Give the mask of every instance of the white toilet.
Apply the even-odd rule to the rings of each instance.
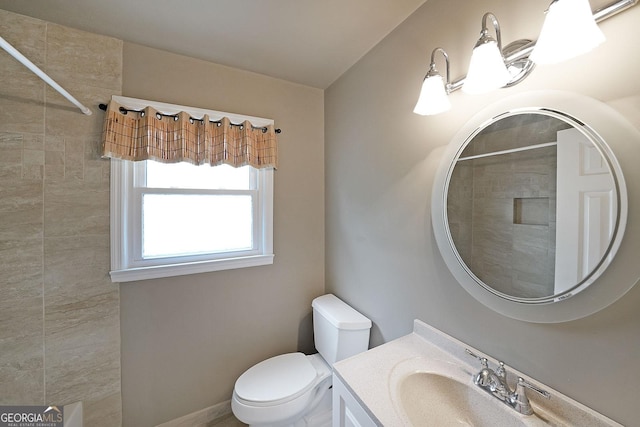
[[[371,321],[332,294],[326,294],[312,301],[315,346],[319,354],[288,353],[270,358],[253,366],[241,375],[235,384],[232,400],[232,410],[237,419],[252,426],[297,427],[318,427],[331,425],[331,404],[332,366],[335,362],[368,350]]]

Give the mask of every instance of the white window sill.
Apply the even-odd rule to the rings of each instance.
[[[130,268],[110,271],[110,274],[112,282],[125,282],[177,276],[233,269],[273,264],[274,254],[269,254],[226,259],[202,261],[177,264],[154,266]]]

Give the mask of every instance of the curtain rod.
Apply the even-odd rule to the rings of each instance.
[[[126,114],[129,112],[144,113],[144,110],[129,109],[121,106],[119,110],[122,114]],[[155,116],[167,117],[171,117],[175,120],[179,119],[177,114],[165,114],[157,112]],[[102,103],[98,105],[101,110],[106,111],[107,109],[107,104]],[[255,129],[262,129],[264,133],[267,131],[267,127],[255,126],[251,125]],[[279,134],[283,131],[279,128],[274,130],[275,134]],[[203,121],[203,119],[199,119],[191,117],[190,118],[191,121]],[[243,126],[243,124],[237,124],[231,123],[232,126]],[[219,121],[210,121],[213,123],[222,123]]]
[[[551,142],[547,143],[544,143],[529,145],[521,147],[497,151],[481,154],[468,156],[464,157],[460,157],[457,161],[462,161],[471,160],[501,155],[537,149],[549,147],[553,146],[557,146],[557,142]]]
[[[75,98],[38,67],[4,39],[0,35],[0,46],[8,53],[20,62],[39,77],[81,110],[86,115],[90,115],[93,113],[87,107],[82,104]]]

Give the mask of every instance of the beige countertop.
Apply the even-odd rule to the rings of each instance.
[[[439,405],[425,402],[425,408],[413,408],[421,413],[417,418],[415,412],[413,419],[401,408],[400,385],[405,378],[417,372],[430,372],[453,379],[477,389],[478,396],[473,396],[478,408],[470,408],[471,411],[491,409],[493,415],[491,427],[511,427],[517,424],[524,426],[622,426],[562,394],[507,366],[509,383],[513,385],[519,376],[551,393],[552,397],[548,401],[530,390],[527,394],[536,414],[525,417],[473,384],[472,376],[480,370],[479,362],[464,352],[467,348],[475,353],[488,359],[491,367],[495,369],[497,360],[469,346],[416,319],[413,333],[387,343],[363,353],[336,363],[333,370],[370,415],[379,425],[387,427],[400,426],[433,426],[431,419],[437,419],[437,411],[442,410]],[[475,425],[470,420],[460,413],[462,425]],[[420,403],[421,396],[411,396],[414,405]],[[430,403],[434,399],[423,399]]]

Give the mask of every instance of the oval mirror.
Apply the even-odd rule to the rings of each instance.
[[[563,107],[580,103],[555,102],[562,108],[552,106],[516,107],[520,102],[503,102],[474,117],[457,135],[444,158],[435,181],[432,208],[434,229],[438,245],[449,268],[466,290],[486,305],[503,314],[523,320],[553,322],[583,317],[611,303],[631,287],[625,284],[620,292],[597,303],[592,302],[583,307],[573,304],[571,313],[549,310],[548,306],[561,303],[581,293],[598,279],[612,262],[622,240],[626,224],[627,208],[626,186],[619,164],[607,142],[594,128]],[[509,109],[496,113],[501,105],[509,105]],[[601,104],[594,100],[591,107]]]

